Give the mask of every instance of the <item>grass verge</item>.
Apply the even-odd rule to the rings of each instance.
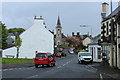
[[[20,59],[12,58],[2,58],[2,64],[18,64],[16,63],[20,64],[18,63],[24,63],[33,62],[35,60],[33,59],[28,59],[18,58]]]

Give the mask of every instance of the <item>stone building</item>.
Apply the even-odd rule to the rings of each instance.
[[[62,28],[60,20],[60,17],[58,15],[58,19],[56,29],[56,35],[54,36],[55,40],[55,45],[59,46],[62,45],[68,45],[68,42],[66,40],[67,38],[66,37],[62,32]]]
[[[102,49],[101,47],[102,51],[101,54],[104,58],[105,55],[107,59],[110,66],[112,67],[116,67],[120,69],[120,22],[119,24],[120,20],[120,6],[117,7],[111,14],[107,16],[106,14],[107,12],[107,8],[106,8],[108,4],[107,3],[103,3],[102,6],[102,12],[101,17],[102,15],[101,28],[101,45]],[[102,58],[103,62],[105,59]],[[113,47],[112,49],[112,45],[113,43]],[[112,14],[112,18],[111,16]]]

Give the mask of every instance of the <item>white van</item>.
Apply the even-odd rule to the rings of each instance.
[[[78,52],[78,61],[79,65],[81,63],[91,63],[92,65],[92,57],[91,53],[87,52]]]

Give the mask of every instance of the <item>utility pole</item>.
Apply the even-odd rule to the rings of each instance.
[[[113,62],[114,64],[113,57],[114,57],[113,52],[113,26],[112,13],[112,0],[111,1],[111,54],[112,62],[111,60],[112,64],[111,62],[111,67],[113,67]]]

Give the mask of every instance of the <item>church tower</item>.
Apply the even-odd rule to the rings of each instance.
[[[59,46],[57,45],[62,45],[62,29],[59,16],[58,15],[58,19],[56,29],[56,45]]]

